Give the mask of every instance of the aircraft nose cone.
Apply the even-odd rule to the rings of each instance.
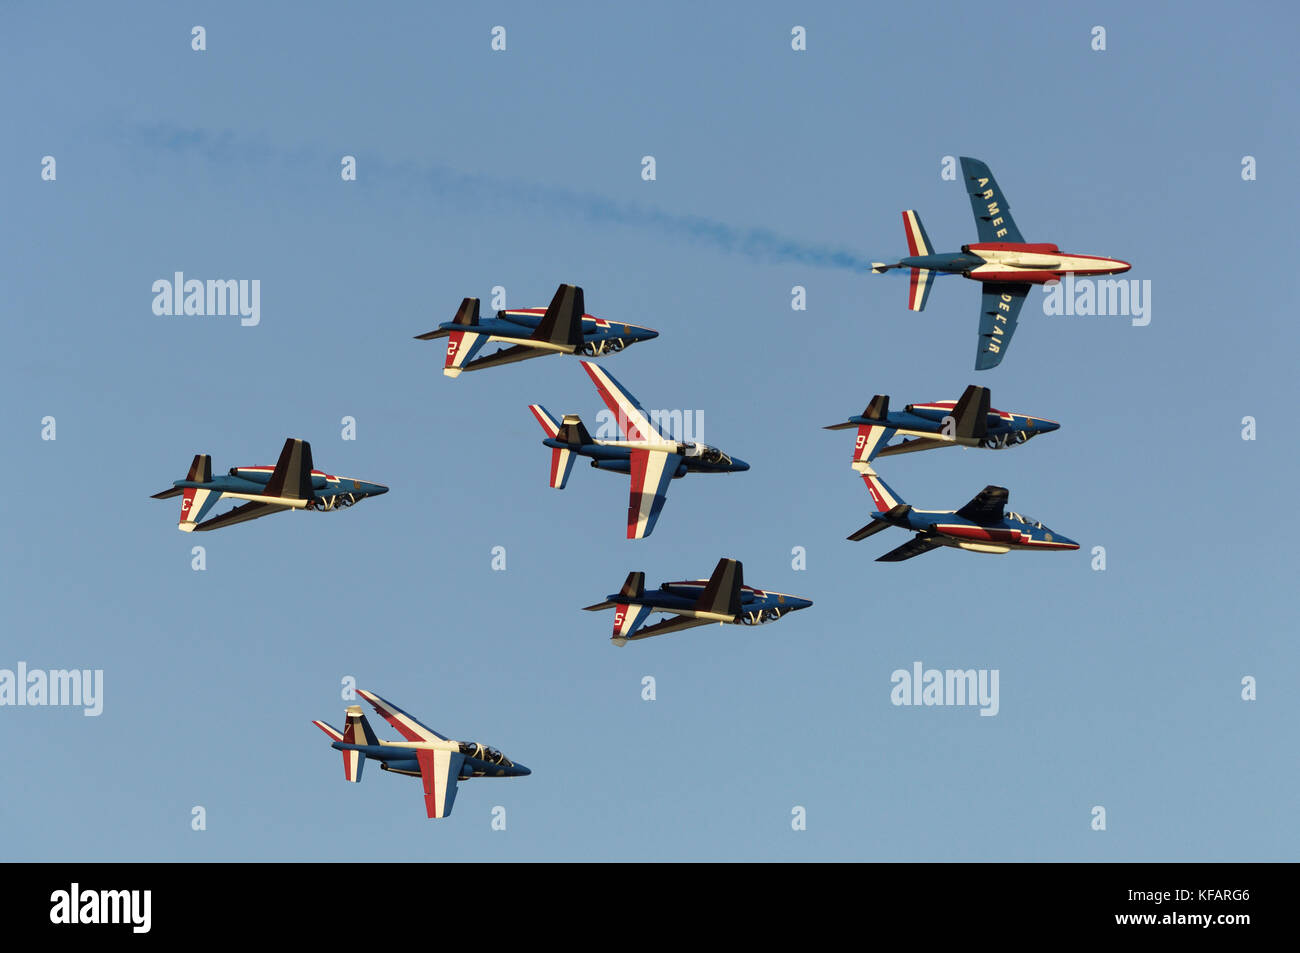
[[[386,493],[390,490],[387,486],[375,484],[372,492],[376,495],[381,495]]]
[[[520,776],[526,776],[532,774],[531,769],[521,764],[516,762],[514,766]]]
[[[659,332],[652,329],[643,329],[642,340],[649,340],[659,337]]]
[[[1039,420],[1036,425],[1036,429],[1040,432],[1045,433],[1055,431],[1059,429],[1061,425],[1055,421]]]
[[[732,458],[732,472],[742,472],[750,469],[750,465],[746,462],[738,458]]]
[[[1124,273],[1130,270],[1132,266],[1130,263],[1120,260],[1116,260],[1116,264],[1119,266],[1114,273]]]
[[[799,598],[792,598],[791,600],[792,608],[796,610],[811,607],[813,604],[811,600]]]
[[[1057,534],[1055,538],[1057,544],[1064,549],[1071,550],[1076,550],[1080,549],[1080,544],[1070,538]]]

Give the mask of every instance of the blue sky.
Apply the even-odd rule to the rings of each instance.
[[[104,669],[104,712],[0,707],[5,856],[25,860],[739,859],[1036,860],[1294,859],[1298,660],[1293,616],[1295,323],[1285,290],[1295,252],[1294,9],[1271,6],[955,6],[930,14],[801,5],[392,6],[381,18],[355,5],[322,4],[310,14],[258,5],[158,4],[57,16],[35,4],[5,9],[0,39],[5,84],[3,438],[14,484],[4,498],[2,667]],[[602,405],[575,360],[556,357],[446,380],[439,345],[411,340],[499,284],[513,307],[545,304],[561,280],[583,285],[589,312],[659,328],[660,338],[604,362],[647,406],[703,411],[707,440],[752,463],[749,473],[679,480],[650,540],[623,539],[626,480],[578,466],[563,494],[546,488],[547,456],[527,403],[593,418]],[[944,451],[883,461],[882,475],[919,507],[958,507],[988,483],[1011,487],[1011,505],[1083,543],[1081,553],[987,556],[944,550],[895,566],[872,562],[901,537],[846,543],[872,507],[849,463],[852,434],[821,431],[885,392],[898,404],[956,397],[969,382],[991,386],[995,406],[1059,420],[1063,429],[1012,452]],[[974,373],[979,294],[974,283],[944,278],[921,314],[907,312],[905,278],[864,274],[854,263],[905,252],[899,210],[916,207],[940,250],[975,240],[967,197],[939,172],[944,155],[983,157],[995,171],[1027,240],[1134,262],[1129,278],[1151,281],[1152,319],[1045,317],[1035,290],[1003,366]],[[442,733],[495,745],[535,770],[524,780],[465,783],[449,821],[426,821],[417,781],[371,771],[353,787],[312,718],[341,722],[343,676],[394,700]],[[309,439],[321,468],[391,485],[392,493],[340,514],[289,514],[194,538],[175,531],[176,503],[149,500],[207,451],[216,469],[272,462],[286,435]],[[744,560],[746,582],[811,598],[815,607],[770,627],[706,627],[614,650],[607,616],[578,612],[642,568],[651,582],[705,575],[723,554]],[[919,660],[928,667],[998,669],[1001,711],[892,706],[890,674]],[[261,280],[261,322],[153,315],[151,283],[173,275]],[[341,156],[357,156],[358,181],[340,180]],[[807,51],[790,50],[793,25],[807,27]],[[1107,50],[1089,49],[1093,25],[1107,28]],[[790,309],[792,286],[807,288],[807,311]],[[207,51],[190,50],[193,25],[206,27]],[[501,24],[508,50],[490,51],[490,28]],[[194,544],[206,545],[206,571],[190,569]],[[492,547],[506,547],[507,571],[491,571]],[[1258,701],[1240,699],[1246,675],[1258,678]],[[342,417],[357,419],[357,440],[340,440]],[[1106,807],[1107,831],[1090,829],[1094,805]],[[641,180],[643,155],[656,157],[657,180]],[[41,181],[44,155],[56,157],[57,180]]]

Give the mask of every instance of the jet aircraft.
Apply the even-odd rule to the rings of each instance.
[[[703,443],[677,441],[661,434],[652,424],[649,416],[632,395],[604,370],[591,362],[583,361],[583,365],[612,415],[616,418],[622,440],[593,439],[577,415],[565,415],[559,423],[541,404],[528,405],[547,436],[542,443],[551,449],[550,486],[557,489],[565,488],[576,455],[591,457],[591,467],[631,475],[631,486],[627,522],[627,539],[640,539],[650,535],[664,505],[669,481],[693,472],[711,473],[746,471],[750,464]]]
[[[1054,532],[1040,522],[1004,509],[1010,495],[1005,487],[988,486],[963,507],[955,511],[917,510],[903,502],[868,465],[863,475],[876,507],[871,522],[846,538],[856,542],[893,526],[917,533],[912,539],[877,559],[881,562],[894,562],[906,560],[943,546],[984,553],[1004,553],[1013,549],[1030,550],[1078,550],[1078,543]]]
[[[1046,419],[991,409],[989,388],[969,385],[960,399],[906,405],[903,411],[890,412],[888,395],[876,395],[861,415],[824,428],[830,430],[847,429],[856,426],[858,430],[852,467],[862,472],[877,457],[951,446],[984,447],[990,449],[1000,449],[1024,443],[1036,435],[1059,429],[1060,424]],[[895,434],[910,438],[889,446]]]
[[[312,722],[332,739],[332,747],[342,752],[344,775],[348,782],[359,782],[367,758],[379,761],[381,770],[422,779],[428,818],[442,818],[451,814],[459,781],[485,777],[490,778],[525,776],[531,774],[530,769],[505,757],[501,752],[477,743],[453,741],[428,728],[406,712],[371,692],[358,690],[359,694],[406,739],[395,742],[378,739],[359,705],[349,706],[345,711],[345,728],[340,732],[319,719]]]
[[[924,310],[935,274],[957,274],[982,283],[982,300],[976,369],[987,369],[999,365],[1016,329],[1019,312],[1032,285],[1056,281],[1068,272],[1078,275],[1107,275],[1127,272],[1132,265],[1122,260],[1062,252],[1054,243],[1025,243],[1009,212],[1009,206],[987,165],[978,159],[960,157],[964,180],[972,205],[979,243],[963,245],[959,253],[936,253],[915,210],[902,212],[910,254],[894,264],[873,261],[873,274],[895,269],[910,269],[909,310]]]
[[[743,567],[739,560],[723,558],[718,563],[710,579],[664,583],[655,591],[645,592],[645,572],[630,572],[620,592],[609,596],[606,601],[585,607],[585,611],[599,611],[615,607],[612,642],[620,647],[631,641],[643,639],[709,623],[756,625],[778,620],[788,613],[812,606],[812,601],[790,595],[760,590],[743,584]],[[663,613],[671,617],[645,627],[644,622],[654,613]]]
[[[480,320],[480,302],[478,298],[465,298],[452,321],[442,323],[436,330],[415,336],[418,341],[449,337],[443,374],[453,378],[467,370],[477,370],[554,353],[577,353],[597,357],[619,351],[632,344],[658,337],[658,331],[628,323],[612,322],[585,313],[584,296],[581,286],[561,284],[549,307],[499,310],[494,318]],[[511,345],[481,358],[477,356],[482,348],[491,341]]]
[[[388,492],[388,487],[375,483],[331,475],[313,468],[310,444],[306,441],[291,438],[286,440],[276,466],[232,467],[228,474],[214,478],[210,455],[196,455],[185,479],[174,481],[172,488],[153,494],[154,499],[182,498],[178,529],[185,532],[212,530],[288,510],[307,509],[330,511],[348,507],[363,499]],[[205,517],[221,499],[249,501],[225,513],[204,521]]]

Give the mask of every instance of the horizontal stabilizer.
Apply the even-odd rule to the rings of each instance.
[[[886,522],[878,520],[874,520],[846,538],[851,541],[860,541],[886,529],[890,528],[890,524]]]
[[[593,440],[578,415],[565,415],[562,420],[561,425],[555,435],[555,439],[568,444],[579,446],[587,446],[592,444]]]
[[[478,326],[480,311],[480,300],[476,298],[465,298],[453,319],[454,324],[466,327]],[[429,340],[448,336],[453,332],[448,329],[440,328],[414,337],[419,340]]]
[[[644,595],[645,587],[645,574],[642,570],[629,573],[619,593],[621,597],[628,598],[640,598]]]
[[[907,504],[898,504],[878,518],[846,538],[852,541],[859,541],[886,529],[904,522],[912,507]]]
[[[894,562],[903,561],[928,552],[942,545],[928,537],[919,534],[910,540],[891,551],[877,558],[876,562]]]

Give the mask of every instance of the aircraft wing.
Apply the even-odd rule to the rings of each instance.
[[[915,438],[906,440],[896,445],[885,447],[877,451],[876,456],[888,456],[897,454],[931,449],[935,448],[956,446],[955,442],[949,439],[927,438]]]
[[[512,363],[556,353],[556,351],[520,344],[505,348],[486,356],[476,358],[465,365],[464,370],[468,371]]]
[[[917,535],[907,542],[877,558],[877,562],[892,562],[903,561],[928,552],[942,545],[922,535]]]
[[[1010,214],[1005,195],[997,184],[988,166],[980,160],[962,156],[960,160],[966,186],[970,199],[980,242],[999,242],[1022,243],[1023,239]]]
[[[226,513],[197,524],[194,528],[195,531],[208,531],[274,514],[292,508],[264,502],[248,502],[233,509]]]
[[[377,713],[387,720],[408,741],[418,741],[449,740],[432,730],[398,707],[371,692],[358,689],[358,693],[370,703]]]
[[[976,369],[983,370],[997,366],[1002,360],[1017,325],[1018,314],[1031,287],[1028,283],[986,283],[982,283],[982,301]]]
[[[714,621],[684,616],[676,616],[651,625],[638,628],[634,633],[624,637],[626,641],[638,640],[709,624]]]
[[[996,523],[1003,519],[1005,506],[1010,496],[1007,488],[989,485],[962,508],[956,511],[956,515],[980,524]]]
[[[627,539],[644,539],[651,534],[666,500],[667,487],[682,460],[682,456],[662,451],[633,449],[630,453],[631,482],[627,522]]]
[[[451,813],[456,794],[459,775],[465,756],[458,752],[443,750],[418,749],[416,753],[425,794],[426,809],[428,818],[443,818]]]
[[[631,441],[667,442],[651,423],[649,417],[636,399],[604,369],[588,361],[582,363],[610,412],[614,414],[624,439]]]

